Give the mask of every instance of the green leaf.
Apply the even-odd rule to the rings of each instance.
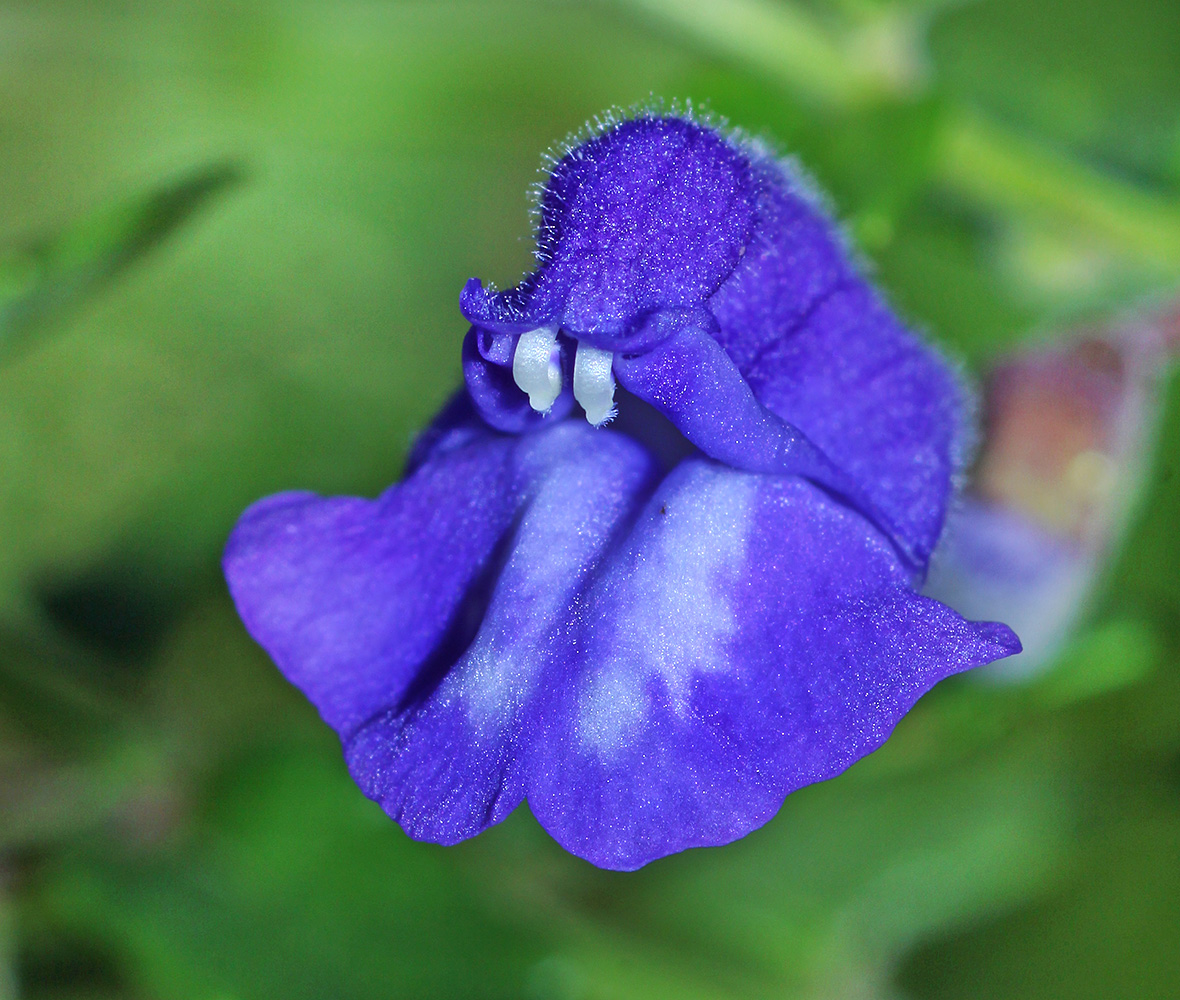
[[[89,928],[92,935],[116,942],[127,976],[151,996],[184,1000],[194,996],[226,995],[243,998],[412,997],[512,997],[520,994],[528,966],[539,958],[537,936],[525,939],[510,922],[485,909],[458,857],[438,846],[414,844],[356,791],[337,755],[296,753],[256,755],[225,771],[212,790],[211,809],[194,840],[150,856],[110,849],[88,851],[54,867],[36,904],[51,924],[64,928]]]
[[[176,181],[101,210],[78,221],[49,238],[0,250],[0,352],[8,353],[28,343],[32,334],[58,318],[62,313],[98,292],[127,268],[145,256],[221,192],[242,180],[242,171],[232,164],[211,164]]]
[[[1088,629],[1073,640],[1060,656],[1058,665],[1034,686],[1034,692],[1048,705],[1061,705],[1094,697],[1132,685],[1146,678],[1158,667],[1163,655],[1161,643],[1149,625],[1127,617],[1102,622]]]

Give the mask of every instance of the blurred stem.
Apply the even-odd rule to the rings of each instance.
[[[937,179],[961,195],[1002,213],[1029,215],[1090,234],[1104,244],[1172,274],[1180,270],[1180,201],[1165,199],[1088,168],[1070,158],[1015,135],[975,113],[960,109],[949,116],[936,159]]]
[[[741,64],[786,88],[796,99],[837,112],[914,96],[914,84],[920,80],[925,12],[887,9],[873,19],[860,19],[839,33],[797,4],[760,0],[625,0],[624,6],[650,16],[681,32],[707,51]],[[1170,276],[1180,273],[1180,202],[1161,197],[1088,168],[1077,161],[1023,137],[962,106],[950,106],[936,148],[935,179],[948,190],[1001,217],[1027,214]],[[893,37],[889,44],[864,44],[867,38]]]
[[[835,39],[815,16],[797,5],[767,0],[626,0],[624,6],[678,29],[720,56],[732,58],[777,80],[811,103],[837,107],[856,106],[898,94],[899,80],[882,65],[857,58]]]

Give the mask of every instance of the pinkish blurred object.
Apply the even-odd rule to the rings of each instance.
[[[1120,539],[1149,465],[1159,413],[1159,389],[1169,361],[1180,349],[1180,300],[1164,308],[1146,311],[1103,328],[1073,329],[1000,362],[987,379],[984,396],[984,438],[961,502],[936,553],[925,593],[951,605],[967,618],[1005,621],[1020,635],[1025,652],[981,669],[990,677],[1015,680],[1033,676],[1048,666],[1083,612],[1096,577]]]

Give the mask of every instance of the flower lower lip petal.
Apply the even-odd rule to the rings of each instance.
[[[512,363],[513,377],[519,388],[527,394],[533,410],[544,413],[552,408],[562,389],[562,376],[557,339],[557,329],[542,327],[521,335],[517,344]]]
[[[573,391],[576,401],[581,405],[590,424],[597,427],[609,422],[617,413],[614,400],[615,382],[612,373],[613,353],[580,343],[576,349],[573,378]]]

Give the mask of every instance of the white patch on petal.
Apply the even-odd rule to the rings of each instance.
[[[582,742],[599,748],[619,746],[627,731],[642,718],[646,709],[646,696],[642,684],[642,675],[626,662],[616,660],[608,663],[591,675],[581,700],[579,719],[579,736]]]
[[[629,491],[622,487],[616,453],[599,440],[594,449],[585,449],[585,429],[570,425],[538,437],[531,460],[550,471],[533,496],[519,526],[514,547],[501,574],[481,629],[472,645],[451,671],[459,680],[472,722],[482,729],[505,726],[528,697],[549,655],[548,643],[555,624],[566,615],[575,593],[630,501]]]
[[[488,733],[506,726],[530,692],[542,664],[532,656],[523,660],[513,655],[513,650],[487,638],[481,633],[467,653],[456,665],[455,670],[463,672],[461,686],[471,722],[482,732]]]
[[[687,713],[693,675],[728,670],[732,665],[727,646],[737,628],[731,600],[744,565],[757,477],[699,464],[671,492],[660,491],[653,500],[635,537],[638,545],[631,558],[618,561],[608,598],[617,608],[611,650],[591,650],[586,683],[579,701],[579,736],[585,745],[604,750],[621,746],[633,724],[645,713],[647,680],[655,674],[664,682],[676,712]],[[604,653],[600,663],[595,662],[595,652]]]

